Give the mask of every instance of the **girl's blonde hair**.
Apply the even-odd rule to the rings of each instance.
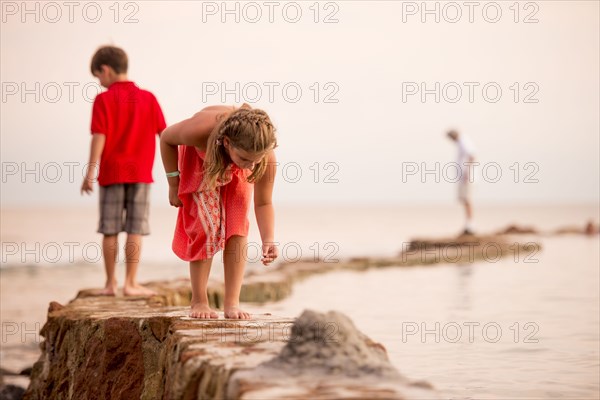
[[[204,166],[204,184],[207,189],[214,189],[217,185],[219,180],[226,181],[228,177],[226,177],[228,162],[228,156],[222,141],[227,136],[232,146],[251,153],[265,153],[277,147],[277,140],[275,134],[275,129],[269,117],[265,111],[258,109],[251,109],[248,105],[243,106],[227,115],[215,128],[208,138],[207,148]],[[263,157],[254,167],[251,174],[247,177],[248,182],[254,183],[264,175],[267,167],[267,158]]]

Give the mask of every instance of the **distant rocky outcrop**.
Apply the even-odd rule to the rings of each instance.
[[[513,224],[512,224],[510,225],[509,225],[505,228],[500,230],[496,233],[497,235],[524,234],[532,234],[536,235],[541,233],[536,229],[532,227]]]
[[[401,265],[429,265],[441,263],[456,263],[465,264],[480,261],[485,261],[495,263],[504,257],[508,257],[522,250],[528,253],[535,253],[541,249],[541,244],[535,241],[519,242],[506,235],[461,235],[457,237],[430,239],[415,239],[410,242],[405,250],[400,253],[398,257],[401,261]]]
[[[575,234],[591,236],[599,235],[600,231],[600,227],[592,219],[581,225],[576,225],[564,226],[547,232],[541,231],[533,227],[514,224],[508,225],[507,227],[496,232],[496,235],[518,235],[522,234],[531,235],[554,235]]]
[[[594,236],[600,234],[600,227],[590,219],[583,227],[579,226],[569,226],[560,228],[555,230],[553,234],[560,234],[558,235],[567,234],[581,234],[590,236]]]

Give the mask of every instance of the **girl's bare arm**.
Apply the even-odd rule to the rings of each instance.
[[[208,137],[214,128],[217,122],[218,111],[214,109],[210,110],[202,110],[190,118],[170,126],[163,131],[161,135],[160,145],[161,155],[166,172],[172,172],[177,170],[177,146],[182,145],[195,146],[201,148],[205,148]]]
[[[230,108],[219,106],[213,106],[200,111],[190,118],[170,126],[163,131],[160,138],[160,150],[165,172],[169,173],[178,171],[178,145],[183,145],[194,146],[202,149],[206,148],[207,141],[210,134],[218,122],[218,116]],[[178,197],[179,176],[167,177],[169,185],[169,198],[170,204],[176,207],[181,206],[181,202]]]
[[[266,173],[255,183],[254,194],[254,201],[255,213],[260,234],[263,245],[263,264],[267,265],[277,257],[277,249],[274,240],[274,210],[272,202],[272,195],[276,171],[276,159],[274,151],[271,150],[266,156],[268,161]]]

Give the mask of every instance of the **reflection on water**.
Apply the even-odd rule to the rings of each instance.
[[[546,398],[597,399],[600,393],[599,332],[599,238],[562,237],[543,239],[544,250],[537,255],[537,262],[526,263],[509,257],[495,263],[482,262],[471,265],[449,265],[433,267],[393,268],[364,272],[340,272],[310,278],[296,285],[290,298],[268,306],[277,314],[296,315],[307,308],[323,311],[334,309],[347,313],[361,330],[386,346],[391,360],[407,377],[429,381],[446,396],[453,398]]]

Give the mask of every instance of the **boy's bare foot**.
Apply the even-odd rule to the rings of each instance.
[[[251,315],[248,313],[242,310],[237,306],[233,306],[231,307],[225,307],[224,312],[224,314],[225,318],[230,319],[251,319]]]
[[[134,286],[124,286],[123,290],[123,294],[126,296],[153,296],[157,294],[156,292],[148,288],[144,287],[140,285],[136,285]]]
[[[207,305],[201,303],[191,304],[191,310],[189,315],[191,318],[208,319],[218,319],[218,314]]]

